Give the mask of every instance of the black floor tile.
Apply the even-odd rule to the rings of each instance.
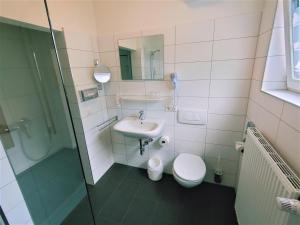
[[[181,187],[170,175],[165,175],[163,180],[159,182],[161,182],[160,193],[160,197],[161,201],[170,204],[182,204],[186,197],[187,196],[183,195],[183,191],[185,191],[185,188]]]
[[[91,202],[93,210],[93,211],[96,215],[102,209],[104,205],[110,197],[114,191],[118,186],[118,183],[110,180],[109,180],[105,182],[104,182],[100,185],[98,185],[97,189],[94,189],[93,191],[89,191],[90,196],[91,198]],[[94,191],[95,190],[99,190],[98,191]],[[89,187],[88,189],[90,189]]]
[[[148,181],[147,171],[144,169],[132,167],[131,166],[126,177],[126,179],[130,180],[134,180],[140,183],[146,181]]]
[[[160,221],[162,225],[163,224],[165,223],[170,224],[177,224],[179,223],[179,219],[181,220],[183,216],[183,212],[185,212],[184,207],[183,205],[178,203],[178,204],[162,202],[159,202],[157,207],[152,218],[151,219],[151,225],[154,224],[159,224]]]
[[[61,225],[75,225],[92,224],[94,223],[93,220],[92,212],[90,206],[90,204],[87,197],[85,197],[80,203],[71,213],[63,222]]]
[[[93,211],[96,216],[101,210],[113,193],[125,179],[131,167],[125,166],[118,164],[114,164],[106,173],[94,186],[90,185],[88,185],[88,190],[91,198]]]
[[[137,181],[131,180],[128,182],[130,180],[124,180],[120,185],[112,194],[102,208],[97,216],[102,216],[113,222],[121,222],[130,204],[133,200],[134,195],[139,186],[139,184]]]
[[[143,224],[148,225],[150,224],[150,220],[152,217],[154,212],[157,205],[157,201],[143,198],[134,198],[132,203],[130,205],[127,212],[126,212],[125,216],[122,221],[122,225],[139,225]]]
[[[174,180],[172,176],[164,174],[162,181],[154,182],[148,179],[146,170],[126,166],[118,164],[114,164],[111,168],[101,179],[97,184],[89,188],[90,195],[92,199],[92,206],[94,210],[96,218],[96,225],[235,225],[237,222],[234,208],[235,192],[233,188],[226,187],[214,184],[204,182],[200,185],[194,188],[188,189],[181,186]]]
[[[108,219],[102,216],[97,216],[95,220],[96,220],[96,225],[117,225],[121,224],[119,222],[115,222]]]
[[[161,193],[160,189],[161,185],[161,182],[154,182],[148,179],[143,182],[140,183],[139,188],[138,188],[136,193],[135,196],[139,198],[152,200],[156,199],[154,200],[160,201],[161,199]]]

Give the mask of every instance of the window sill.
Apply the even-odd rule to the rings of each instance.
[[[300,94],[298,93],[287,90],[261,90],[265,93],[280,99],[295,106],[300,107]]]

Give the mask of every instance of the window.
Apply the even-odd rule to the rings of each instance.
[[[292,0],[288,1],[285,7],[285,12],[286,44],[287,66],[287,86],[289,90],[293,91],[300,92],[300,0]]]

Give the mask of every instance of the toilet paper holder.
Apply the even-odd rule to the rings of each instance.
[[[168,136],[162,136],[159,138],[159,142],[160,146],[164,146],[168,144],[169,144],[170,141]]]

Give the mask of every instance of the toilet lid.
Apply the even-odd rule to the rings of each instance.
[[[186,180],[195,181],[199,180],[203,178],[206,172],[206,168],[205,164],[200,156],[195,155],[186,153],[181,153],[175,160],[173,165],[173,169],[176,174],[181,178]]]

